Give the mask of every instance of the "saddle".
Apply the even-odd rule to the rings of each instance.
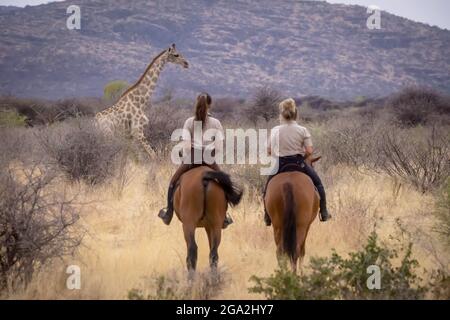
[[[205,166],[216,171],[212,165],[205,162],[201,162],[203,163],[193,163],[189,165],[177,180],[176,185],[175,183],[174,190],[175,190],[179,187],[181,178],[181,176],[190,171],[196,168],[203,166]]]
[[[281,157],[279,161],[279,166],[280,166],[277,173],[290,172],[297,171],[304,172],[305,165],[304,161],[304,157],[301,155],[295,155],[291,156]]]
[[[305,173],[304,169],[305,167],[304,159],[298,156],[292,156],[290,157],[285,157],[283,162],[279,163],[280,166],[275,174],[268,177],[268,179],[266,183],[266,188],[271,179],[277,175],[281,173],[290,172],[300,172]],[[263,193],[264,195],[265,193],[265,188]]]
[[[278,170],[277,174],[287,172],[296,172],[294,171],[304,172],[305,163],[287,163]]]
[[[288,163],[281,167],[278,172],[277,174],[285,172],[297,172],[295,171],[301,172],[306,174],[304,171],[305,164],[302,162],[300,163]],[[318,190],[317,188],[314,184],[314,188],[317,192]]]

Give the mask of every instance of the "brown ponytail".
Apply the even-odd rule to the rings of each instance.
[[[201,121],[203,126],[208,114],[208,108],[212,101],[211,97],[206,93],[201,93],[197,98],[197,102],[195,108],[195,121]]]

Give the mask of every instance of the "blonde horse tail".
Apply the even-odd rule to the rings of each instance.
[[[295,205],[295,201],[293,193],[293,186],[289,183],[285,183],[283,186],[284,202],[283,225],[283,249],[290,259],[294,260],[296,253],[297,244],[296,225]]]

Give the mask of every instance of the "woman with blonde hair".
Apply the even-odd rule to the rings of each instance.
[[[264,191],[264,198],[267,185],[272,177],[283,170],[286,165],[294,165],[302,172],[309,176],[317,189],[320,196],[320,221],[328,221],[331,217],[327,210],[325,190],[320,178],[312,166],[308,165],[304,160],[313,154],[313,145],[310,133],[307,129],[296,122],[297,116],[297,107],[294,99],[290,98],[283,101],[279,104],[280,120],[280,124],[272,129],[270,139],[268,145],[268,152],[273,156],[278,157],[278,170],[275,174],[268,177]],[[271,226],[271,220],[265,208],[264,220],[267,226]]]
[[[219,139],[223,140],[223,128],[219,120],[208,114],[212,104],[212,97],[207,93],[200,93],[197,98],[194,115],[186,120],[183,128],[187,135],[183,135],[183,139],[185,143],[184,153],[188,155],[185,159],[189,160],[182,163],[177,170],[170,181],[167,198],[167,210],[161,209],[158,215],[166,225],[169,225],[173,217],[173,197],[178,181],[183,174],[193,168],[203,165],[205,165],[216,171],[221,171],[216,162],[208,163],[203,158],[197,163],[194,154],[203,154],[203,150],[210,148],[208,141],[204,141],[202,131],[213,131],[217,134],[213,134],[214,138],[213,148],[211,154],[215,153],[216,149],[221,147],[222,143]],[[226,228],[229,224],[233,223],[231,217],[227,214],[222,228]],[[200,134],[195,134],[193,129],[197,130],[196,123],[200,125],[201,130]]]

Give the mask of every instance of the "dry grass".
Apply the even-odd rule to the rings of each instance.
[[[157,217],[157,211],[165,205],[166,185],[175,168],[162,162],[145,166],[132,164],[132,173],[119,198],[116,191],[118,180],[108,185],[93,187],[85,187],[83,201],[87,203],[81,214],[81,223],[88,231],[84,245],[74,257],[56,263],[36,276],[26,291],[14,294],[11,298],[40,299],[126,299],[131,289],[144,287],[152,275],[158,274],[170,277],[174,270],[178,270],[177,278],[184,275],[186,250],[180,223],[176,218],[168,228]],[[379,175],[363,175],[347,167],[335,167],[327,169],[326,182],[329,192],[330,209],[334,214],[334,220],[327,223],[314,222],[307,243],[307,259],[313,255],[328,255],[333,247],[343,254],[359,247],[361,242],[375,227],[381,237],[386,240],[392,235],[398,237],[396,226],[398,220],[405,229],[413,232],[411,238],[416,244],[415,255],[423,267],[436,267],[438,263],[431,253],[429,243],[433,242],[433,248],[437,251],[441,264],[449,261],[445,251],[436,246],[431,230],[433,223],[432,209],[434,205],[434,198],[403,186],[398,193],[387,177]],[[214,298],[231,299],[258,299],[263,297],[248,292],[250,275],[267,276],[276,268],[275,248],[271,229],[263,226],[261,201],[251,193],[246,193],[241,204],[230,211],[236,223],[224,231],[222,243],[219,249],[219,266],[228,275],[222,289]],[[68,290],[65,286],[67,265],[75,264],[81,267],[82,290]],[[199,247],[199,271],[205,273],[208,269],[208,250],[206,236],[200,228],[196,234]],[[418,238],[418,230],[427,235],[427,243]]]

